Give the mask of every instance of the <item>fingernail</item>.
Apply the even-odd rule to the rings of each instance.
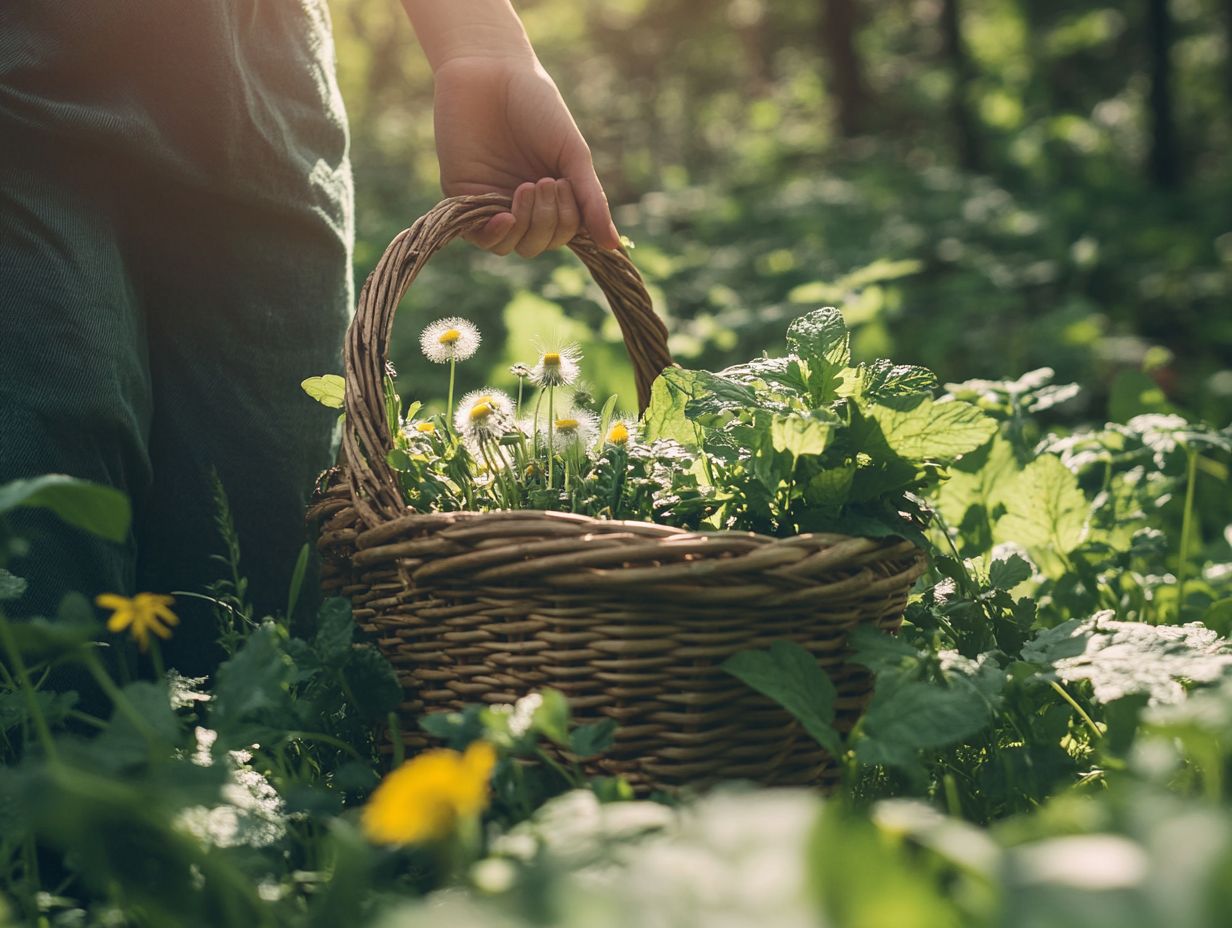
[[[620,248],[620,236],[613,222],[609,221],[609,231],[610,239],[614,244],[610,247],[614,250]]]

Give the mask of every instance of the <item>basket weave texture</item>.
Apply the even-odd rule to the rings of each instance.
[[[923,572],[923,555],[911,542],[817,533],[784,538],[737,532],[691,532],[650,523],[603,520],[566,513],[537,511],[417,513],[407,508],[385,458],[392,445],[384,409],[383,378],[394,312],[416,275],[437,250],[509,207],[509,199],[488,195],[446,199],[393,240],[362,291],[345,350],[346,414],[339,465],[327,473],[308,516],[318,528],[324,592],[351,598],[356,619],[392,662],[404,687],[401,738],[412,749],[428,744],[416,721],[425,712],[457,709],[468,703],[507,703],[548,685],[566,694],[580,723],[611,717],[619,726],[611,750],[582,764],[589,774],[625,775],[640,793],[739,778],[767,784],[824,784],[837,774],[834,764],[789,714],[719,668],[730,654],[792,640],[814,654],[838,690],[836,728],[849,731],[867,702],[871,684],[867,671],[848,662],[847,634],[858,625],[897,630],[911,584]],[[605,251],[581,234],[569,244],[603,290],[623,332],[643,409],[654,378],[671,363],[664,326],[655,314],[640,277],[625,253]]]

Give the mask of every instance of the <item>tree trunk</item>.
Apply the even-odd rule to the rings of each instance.
[[[820,44],[828,65],[830,81],[837,102],[839,130],[843,136],[852,137],[860,134],[868,126],[867,113],[870,102],[870,96],[863,75],[863,68],[855,44],[855,36],[858,24],[857,0],[820,0]]]
[[[1167,0],[1147,0],[1147,19],[1146,23],[1151,79],[1149,102],[1151,118],[1150,176],[1157,187],[1174,188],[1180,181],[1180,170],[1174,121],[1171,66],[1172,20]]]
[[[942,31],[944,53],[951,69],[953,83],[950,104],[951,115],[960,164],[968,171],[982,171],[982,155],[978,130],[971,113],[970,102],[970,87],[974,74],[963,40],[959,0],[942,0],[940,23]]]

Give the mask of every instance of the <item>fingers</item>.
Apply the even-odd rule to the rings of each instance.
[[[464,236],[467,241],[482,249],[489,250],[504,239],[515,223],[515,216],[509,212],[504,212],[492,217],[480,230],[468,234]]]
[[[543,178],[535,186],[535,197],[530,223],[522,239],[516,246],[517,253],[525,258],[533,257],[543,252],[548,247],[555,235],[557,224],[557,205],[556,182],[550,178]]]
[[[524,183],[516,189],[512,198],[514,222],[502,239],[487,250],[502,256],[510,254],[521,241],[531,224],[535,201],[536,185],[532,183]]]
[[[564,246],[576,235],[580,227],[580,213],[572,190],[572,186],[568,180],[558,180],[556,184],[556,196],[557,208],[556,231],[548,246],[549,250]]]
[[[501,213],[493,217],[480,229],[465,236],[468,241],[495,254],[505,256],[516,250],[519,255],[529,258],[566,244],[576,235],[581,225],[581,213],[570,181],[544,178],[535,183],[521,184],[514,193],[511,212]]]
[[[580,142],[562,161],[562,166],[571,185],[580,209],[582,223],[593,240],[602,247],[614,250],[620,247],[619,235],[613,222],[605,193],[594,169],[589,150]]]

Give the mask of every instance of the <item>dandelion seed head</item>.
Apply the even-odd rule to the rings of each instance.
[[[540,387],[568,386],[576,382],[580,374],[580,363],[582,356],[580,348],[575,345],[570,345],[551,352],[544,352],[530,374],[530,381]]]
[[[474,391],[464,396],[455,413],[455,429],[467,442],[478,442],[498,439],[513,428],[514,403],[509,396],[501,391],[487,388]]]
[[[468,320],[458,317],[452,317],[436,321],[424,329],[420,338],[421,351],[428,359],[436,363],[444,363],[467,360],[474,355],[479,346],[481,339],[478,328]]]

